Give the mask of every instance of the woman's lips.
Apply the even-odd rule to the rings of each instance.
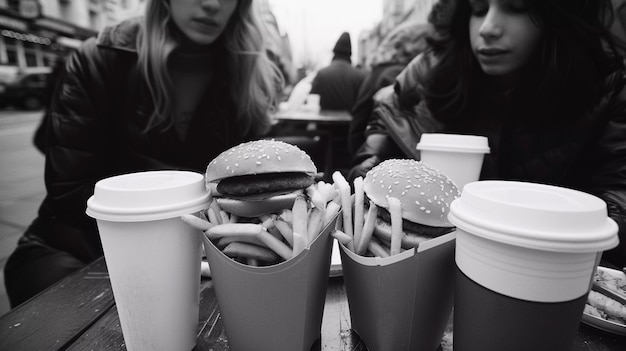
[[[197,18],[193,20],[193,21],[198,24],[205,27],[219,27],[219,23],[216,21],[212,19],[208,18]]]
[[[482,56],[489,57],[503,55],[509,52],[508,50],[499,48],[481,48],[479,49],[478,50],[478,54]]]

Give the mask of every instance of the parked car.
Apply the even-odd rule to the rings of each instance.
[[[37,110],[42,108],[46,100],[48,77],[52,73],[52,69],[48,67],[31,67],[29,68],[19,69],[15,74],[0,81],[0,106],[4,107],[10,105],[18,108],[22,108],[28,110]]]

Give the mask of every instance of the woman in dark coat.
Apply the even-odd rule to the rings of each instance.
[[[349,151],[353,155],[366,138],[364,132],[373,110],[376,93],[381,89],[393,84],[397,75],[404,69],[411,60],[426,48],[425,37],[432,29],[430,24],[411,21],[402,24],[392,30],[381,42],[374,53],[370,63],[371,68],[360,87],[355,104],[351,111],[352,121],[349,128],[348,143]]]
[[[250,0],[222,1],[180,0],[147,1],[145,17],[126,21],[102,31],[97,38],[90,39],[68,59],[49,110],[45,179],[48,192],[37,217],[20,240],[5,267],[5,282],[11,305],[16,306],[61,278],[101,256],[102,250],[95,222],[85,214],[86,204],[98,180],[117,174],[158,169],[173,169],[203,172],[210,160],[223,151],[243,141],[256,138],[268,131],[271,122],[269,114],[277,105],[277,89],[281,81],[279,73],[266,56],[260,27]]]
[[[365,173],[382,160],[397,157],[420,158],[415,146],[424,132],[437,132],[481,135],[488,137],[491,153],[486,156],[480,179],[499,179],[537,182],[578,189],[600,197],[607,203],[609,215],[619,224],[620,246],[605,253],[604,258],[618,267],[626,265],[626,93],[624,89],[624,67],[614,40],[604,23],[611,18],[610,1],[563,0],[442,0],[434,6],[429,18],[436,32],[429,40],[429,49],[413,61],[397,78],[395,89],[375,111],[375,117],[366,130],[367,139],[356,154],[349,177],[354,178]]]

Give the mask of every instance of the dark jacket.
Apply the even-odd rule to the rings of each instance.
[[[117,174],[149,170],[167,169],[190,170],[203,173],[209,161],[222,151],[244,140],[248,137],[239,135],[235,120],[235,105],[228,94],[227,78],[218,70],[213,84],[207,90],[192,119],[189,134],[182,140],[171,123],[162,123],[146,131],[147,121],[153,111],[153,104],[147,86],[136,68],[138,55],[134,47],[139,27],[137,21],[128,21],[104,30],[98,37],[89,40],[74,54],[70,56],[50,108],[50,119],[47,126],[48,148],[46,158],[45,178],[48,194],[39,211],[39,217],[28,230],[40,237],[46,244],[67,252],[87,262],[102,254],[95,222],[85,214],[87,200],[93,193],[94,185],[98,180]]]
[[[367,75],[360,87],[356,101],[351,111],[352,120],[349,127],[348,144],[349,150],[351,154],[355,153],[360,145],[365,141],[365,136],[364,132],[367,124],[371,116],[374,106],[374,96],[376,92],[385,87],[393,84],[396,76],[403,70],[406,65],[399,63],[388,63],[378,65],[372,68],[371,72]]]
[[[576,189],[596,195],[607,202],[609,214],[619,225],[620,246],[604,255],[613,263],[622,266],[626,265],[626,96],[622,68],[606,78],[606,94],[597,107],[582,120],[585,124],[560,130],[542,130],[523,121],[509,119],[498,123],[497,112],[475,121],[468,125],[445,125],[432,117],[424,103],[415,92],[418,83],[415,72],[424,69],[424,59],[418,57],[398,76],[395,93],[389,95],[375,110],[373,120],[368,126],[366,142],[361,146],[354,158],[349,179],[362,176],[375,165],[383,160],[393,158],[410,158],[419,159],[419,152],[415,149],[422,133],[435,132],[483,135],[488,137],[491,150],[485,157],[480,179],[498,179],[537,182]]]
[[[350,111],[356,101],[358,90],[365,77],[365,72],[353,67],[350,62],[340,58],[334,58],[330,65],[319,70],[312,83],[311,94],[320,94],[320,108],[326,110],[341,110]]]

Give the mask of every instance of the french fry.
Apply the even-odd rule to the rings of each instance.
[[[236,242],[232,242],[221,251],[227,256],[230,257],[242,257],[247,259],[251,258],[262,261],[271,262],[276,261],[278,257],[276,253],[269,249],[246,243]]]
[[[401,241],[404,234],[402,228],[402,222],[401,205],[400,200],[394,197],[389,197],[388,199],[390,218],[391,216],[391,236],[390,255],[392,256],[397,254],[401,252]]]
[[[186,214],[181,216],[181,220],[187,224],[193,227],[202,231],[206,231],[215,225],[203,219],[190,214]]]
[[[331,236],[332,236],[345,246],[349,246],[347,245],[352,242],[353,238],[348,235],[342,231],[340,230],[334,230],[331,232]]]
[[[266,246],[260,239],[254,236],[229,235],[230,236],[223,236],[215,241],[215,246],[222,249],[228,245],[233,242],[241,242],[255,245],[260,246]]]
[[[220,213],[222,210],[217,200],[215,200],[210,203],[210,208],[214,213],[215,217],[214,217],[217,222],[217,224],[222,224],[223,222]],[[209,214],[210,216],[210,212],[209,210]],[[209,217],[210,219],[212,218],[210,217]]]
[[[307,233],[309,242],[312,242],[317,236],[320,232],[322,228],[323,222],[323,217],[325,212],[323,208],[313,207],[310,212],[307,225]]]
[[[225,236],[258,236],[261,232],[265,231],[264,227],[259,224],[245,223],[226,223],[213,226],[207,232],[207,234],[220,237]]]
[[[263,215],[258,218],[261,220],[261,225],[267,229],[273,228],[274,226],[274,217],[276,216]]]
[[[354,187],[355,191],[354,196],[354,238],[355,250],[357,244],[360,243],[362,234],[364,217],[364,197],[363,182],[363,178],[360,176],[354,179]]]
[[[268,232],[269,233],[275,237],[279,240],[281,241],[285,240],[280,231],[274,226],[268,229],[266,228]]]
[[[365,254],[373,233],[377,218],[378,208],[371,200],[369,206],[368,212],[363,227],[361,236],[358,243],[359,244],[355,243],[356,253],[361,255]]]
[[[308,244],[308,240],[304,235],[294,231],[293,234],[293,243],[292,247],[293,249],[293,253],[292,253],[294,257],[296,256],[305,249]]]
[[[239,220],[238,216],[234,214],[230,214],[230,223],[237,223]]]
[[[368,245],[368,251],[372,253],[375,256],[383,258],[388,257],[390,256],[389,252],[376,240],[370,240],[369,244]]]
[[[424,236],[419,236],[411,234],[407,234],[402,236],[401,243],[401,247],[404,249],[417,248],[421,242],[431,239],[431,238]],[[391,226],[375,226],[373,235],[379,239],[391,243]]]
[[[279,215],[280,218],[289,223],[292,223],[293,221],[293,217],[292,210],[290,209],[284,209]]]
[[[304,236],[304,239],[307,240],[305,246],[308,245],[308,226],[307,222],[308,218],[308,211],[306,199],[304,196],[297,196],[293,204],[292,213],[293,218],[292,223],[292,228],[294,235],[298,234]],[[295,246],[295,239],[294,244]]]
[[[258,234],[258,238],[277,254],[286,260],[290,259],[293,255],[293,250],[285,244],[270,234],[265,230]]]
[[[344,232],[354,238],[353,228],[352,217],[352,202],[350,193],[351,191],[350,186],[343,176],[339,171],[335,171],[332,176],[335,184],[338,188],[341,199],[341,205],[343,212],[343,224]],[[354,251],[354,244],[347,246],[352,251]]]
[[[313,184],[306,188],[306,194],[308,195],[311,202],[314,206],[321,209],[325,209],[326,205],[326,201],[324,197],[318,189],[316,185],[317,184]]]
[[[207,216],[212,224],[217,225],[221,224],[221,218],[217,218],[219,217],[215,211],[214,208],[208,208],[207,211]]]
[[[221,223],[231,223],[229,215],[223,210],[220,210],[219,215],[220,215]]]
[[[330,201],[327,205],[326,210],[324,213],[323,223],[323,227],[326,227],[340,210],[341,210],[341,205],[338,203],[334,201]]]
[[[280,233],[289,244],[290,246],[294,247],[293,232],[293,231],[289,223],[288,223],[284,220],[278,216],[274,219],[274,226],[278,229]]]

